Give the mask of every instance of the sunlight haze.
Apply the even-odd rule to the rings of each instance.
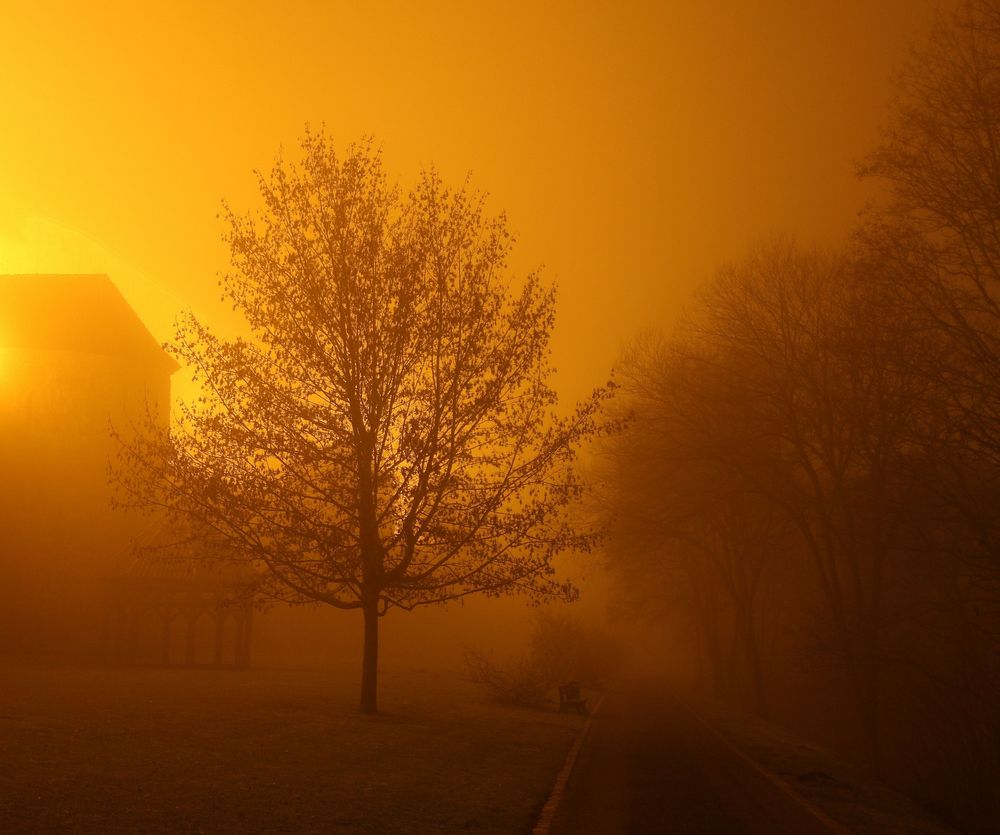
[[[170,339],[174,313],[188,306],[225,325],[228,312],[218,304],[216,276],[228,263],[217,216],[223,198],[240,211],[255,205],[254,169],[268,170],[280,146],[293,150],[306,123],[325,128],[341,146],[369,134],[383,147],[388,170],[408,187],[418,166],[434,164],[454,183],[468,171],[519,236],[514,265],[523,272],[539,266],[561,288],[554,352],[559,390],[576,399],[605,379],[625,339],[639,328],[673,318],[694,287],[763,234],[794,229],[803,240],[836,241],[849,227],[866,194],[853,175],[853,165],[874,141],[905,44],[924,30],[932,5],[924,0],[798,3],[791,0],[743,0],[664,3],[382,3],[199,3],[147,4],[3,3],[4,25],[0,31],[0,92],[5,106],[0,138],[0,262],[5,272],[108,272],[159,339]]]

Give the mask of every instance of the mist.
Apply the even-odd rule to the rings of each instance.
[[[1000,6],[993,0],[703,4],[681,1],[612,6],[245,4],[239,8],[37,5],[7,10],[0,50],[6,125],[0,140],[0,760],[0,830],[107,832],[993,832],[1000,828],[1000,574],[998,570],[1000,194]]]

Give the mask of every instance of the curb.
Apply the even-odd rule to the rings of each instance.
[[[551,792],[532,831],[532,835],[549,835],[553,820],[564,795],[567,784],[580,750],[591,726],[594,717],[598,712],[606,697],[607,693],[603,693],[590,713],[577,738],[567,755],[557,777]]]
[[[766,810],[786,827],[788,831],[803,835],[856,835],[853,831],[832,818],[797,792],[785,781],[759,764],[731,741],[719,730],[693,708],[674,696],[676,702],[715,743],[715,754],[723,753],[721,759],[729,759],[729,764],[723,763],[723,768],[742,783],[744,788],[754,796]]]

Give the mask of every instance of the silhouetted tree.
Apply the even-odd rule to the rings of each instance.
[[[889,201],[870,214],[865,239],[894,271],[894,286],[923,314],[928,326],[948,336],[934,363],[923,370],[939,379],[942,416],[933,439],[940,481],[980,541],[999,544],[997,515],[992,501],[982,502],[975,495],[978,489],[993,494],[1000,461],[1000,3],[995,0],[967,0],[949,16],[940,16],[928,41],[915,49],[898,82],[898,96],[891,112],[890,127],[879,146],[869,156],[861,173],[883,179],[889,186]],[[1000,547],[992,547],[994,582],[1000,582]]]
[[[703,311],[694,324],[693,333],[715,347],[732,372],[729,380],[744,408],[739,418],[769,440],[778,469],[767,468],[760,484],[795,524],[811,559],[856,700],[873,764],[878,764],[883,638],[897,534],[907,514],[913,424],[921,420],[927,381],[909,369],[926,348],[890,294],[869,274],[875,266],[848,255],[801,250],[789,241],[776,241],[756,249],[748,258],[725,270],[702,298]]]
[[[727,642],[745,668],[754,711],[764,716],[769,712],[759,640],[759,594],[765,567],[781,550],[791,528],[786,518],[769,503],[759,484],[770,450],[762,449],[749,424],[734,418],[741,410],[731,397],[730,368],[721,369],[713,357],[692,341],[647,337],[634,342],[620,366],[625,406],[635,413],[628,431],[612,439],[605,449],[607,491],[602,497],[609,520],[611,565],[621,587],[632,601],[648,611],[651,599],[688,605],[697,627],[704,658],[717,696],[730,689],[732,664],[727,662]],[[754,468],[754,479],[746,478],[746,469]]]
[[[935,529],[928,534],[937,562],[935,641],[951,634],[948,662],[936,661],[932,686],[940,702],[961,705],[941,712],[949,722],[960,715],[968,721],[954,736],[961,753],[950,770],[968,770],[958,795],[967,795],[978,782],[980,812],[992,806],[991,820],[996,820],[995,776],[1000,758],[1000,727],[995,708],[1000,672],[1000,512],[996,500],[1000,486],[1000,1],[964,0],[949,13],[938,15],[929,38],[914,49],[900,76],[886,134],[862,167],[862,174],[879,178],[889,187],[886,200],[869,213],[863,233],[866,244],[884,261],[898,296],[923,318],[923,326],[942,337],[936,357],[920,370],[935,382],[934,403],[938,416],[923,442],[927,466],[922,478],[933,500]]]
[[[754,614],[763,570],[776,551],[785,549],[793,526],[797,551],[807,558],[826,609],[834,644],[852,687],[872,763],[878,762],[881,693],[892,587],[901,561],[900,530],[912,517],[914,426],[926,422],[928,378],[912,370],[931,361],[929,348],[884,283],[873,279],[879,265],[860,256],[801,249],[788,240],[776,240],[756,248],[744,259],[726,268],[700,295],[696,309],[667,347],[623,368],[623,381],[636,415],[631,433],[613,441],[621,464],[611,472],[616,541],[617,561],[646,563],[658,557],[637,556],[639,540],[654,541],[687,580],[714,667],[719,665],[725,610],[732,611],[735,634],[752,676],[758,710],[765,710]]]
[[[883,141],[868,157],[860,172],[881,179],[889,186],[888,200],[869,214],[865,232],[866,243],[881,256],[884,266],[893,270],[893,282],[932,325],[951,336],[953,352],[940,356],[934,370],[938,377],[946,375],[953,421],[961,421],[964,438],[1000,463],[1000,177],[1000,3],[995,0],[969,0],[960,4],[949,16],[939,15],[930,38],[915,49],[897,81],[897,94]]]
[[[221,281],[224,296],[246,317],[251,337],[223,340],[191,315],[181,322],[171,350],[204,381],[205,397],[183,405],[170,437],[161,443],[125,445],[123,473],[140,473],[124,485],[133,502],[205,524],[232,543],[243,557],[263,568],[269,595],[292,602],[312,601],[363,612],[364,640],[361,710],[375,713],[379,618],[392,608],[407,610],[476,593],[572,598],[575,589],[553,577],[552,558],[559,552],[590,548],[594,534],[571,523],[563,510],[582,490],[574,471],[575,446],[599,431],[598,406],[611,389],[600,389],[567,418],[555,415],[556,395],[549,386],[548,341],[554,321],[554,292],[532,274],[516,287],[505,275],[512,240],[503,218],[484,215],[483,198],[464,187],[450,191],[433,171],[424,171],[410,195],[387,183],[379,154],[364,142],[339,157],[322,134],[306,133],[301,165],[278,161],[268,176],[258,175],[263,209],[251,217],[225,209],[233,268]]]

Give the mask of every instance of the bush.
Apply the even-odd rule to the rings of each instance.
[[[538,665],[549,671],[553,683],[576,681],[585,687],[600,688],[618,673],[621,667],[622,649],[618,641],[599,628],[562,613],[547,611],[538,614],[531,641],[531,656]]]
[[[540,612],[537,616],[528,653],[506,665],[494,661],[481,651],[467,650],[464,659],[471,681],[484,685],[496,701],[530,707],[541,707],[553,701],[551,697],[557,685],[575,680],[585,687],[599,688],[619,671],[621,655],[619,644],[602,631],[561,613]]]
[[[530,654],[506,666],[494,662],[483,653],[467,649],[465,656],[465,663],[469,671],[471,681],[484,685],[496,701],[528,707],[543,707],[549,700],[549,694],[555,684],[550,674]]]

